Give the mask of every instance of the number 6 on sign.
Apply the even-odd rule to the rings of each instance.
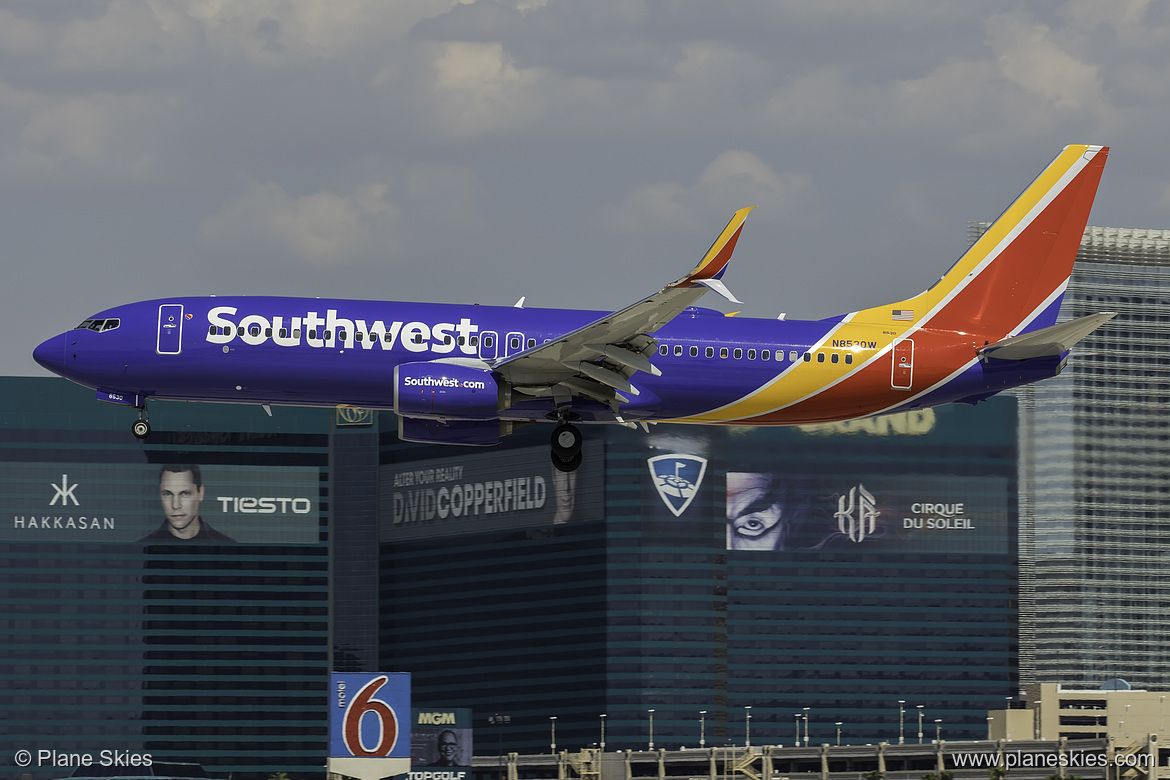
[[[409,722],[410,702],[410,676],[405,673],[334,674],[332,676],[330,730],[331,757],[381,758],[410,756]]]

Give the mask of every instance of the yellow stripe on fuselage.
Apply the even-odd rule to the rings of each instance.
[[[810,351],[814,356],[806,363],[799,352],[797,361],[779,375],[748,395],[722,408],[686,418],[680,418],[679,422],[713,423],[744,419],[792,405],[836,384],[871,363],[877,357],[887,351],[889,346],[905,329],[857,323],[848,321],[831,328]],[[816,362],[816,352],[825,352],[825,363]],[[843,363],[846,352],[853,355],[853,364]],[[833,352],[841,356],[837,364],[830,362]]]
[[[894,341],[910,335],[922,327],[997,256],[1002,246],[1022,229],[1084,166],[1083,156],[1091,148],[1087,145],[1073,145],[1065,148],[988,230],[933,287],[908,300],[862,310],[847,317],[810,350],[814,352],[835,340],[863,339],[876,342],[876,348],[854,358],[857,362],[845,372],[843,363],[798,363],[754,391],[731,403],[698,415],[680,418],[679,422],[716,423],[747,419],[778,410],[810,398],[859,371],[887,352]],[[905,312],[908,319],[894,319],[894,311]]]

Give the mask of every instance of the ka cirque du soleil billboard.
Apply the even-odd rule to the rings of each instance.
[[[329,771],[365,780],[372,780],[409,772],[411,755],[411,727],[410,674],[401,672],[385,673],[335,673],[331,674],[329,730]]]

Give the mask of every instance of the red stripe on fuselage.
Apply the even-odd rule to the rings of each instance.
[[[1070,276],[1107,155],[1103,152],[1097,155],[990,263],[922,327],[907,334],[914,341],[913,384],[908,391],[892,387],[892,349],[837,383],[792,406],[736,422],[759,425],[796,424],[832,421],[876,413],[903,403],[952,375],[975,359],[979,346],[1006,338],[1043,304]],[[837,366],[824,365],[826,385],[839,375]]]

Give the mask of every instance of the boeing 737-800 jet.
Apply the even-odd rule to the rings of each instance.
[[[147,399],[392,409],[399,415],[399,436],[407,441],[488,446],[524,422],[553,421],[552,462],[559,469],[570,472],[581,463],[581,435],[574,422],[642,425],[658,422],[766,426],[829,422],[956,402],[974,403],[1001,391],[1059,374],[1073,345],[1114,315],[1106,312],[1054,324],[1108,154],[1107,146],[1067,146],[967,252],[930,289],[903,301],[813,321],[738,318],[693,306],[708,289],[735,300],[721,280],[750,209],[739,210],[692,272],[623,310],[612,312],[281,297],[175,297],[105,309],[35,348],[36,362],[63,377],[96,390],[97,399],[138,408],[135,436],[148,436]]]

